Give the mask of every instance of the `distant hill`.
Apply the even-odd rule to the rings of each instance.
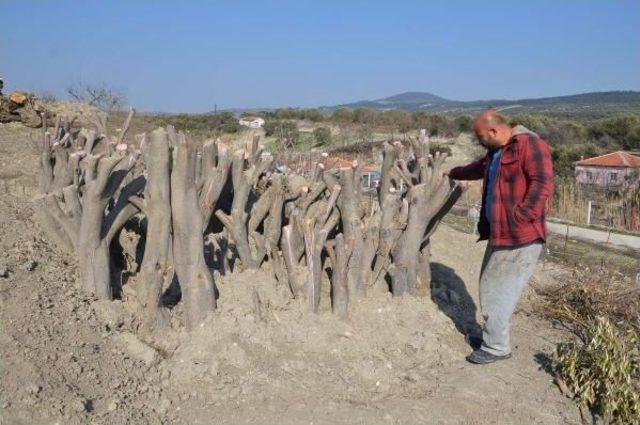
[[[450,100],[427,92],[407,92],[376,100],[365,100],[352,103],[321,108],[328,112],[342,107],[351,108],[369,108],[379,110],[401,109],[411,111],[417,111],[438,112],[448,114],[473,113],[486,108],[494,108],[511,112],[548,112],[572,114],[577,113],[588,113],[599,114],[605,112],[628,111],[640,111],[640,91],[608,91],[606,92],[595,92],[573,95],[542,98],[508,100],[504,99],[465,101]]]

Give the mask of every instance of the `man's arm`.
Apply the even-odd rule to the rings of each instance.
[[[484,178],[485,173],[486,161],[486,157],[479,160],[468,165],[464,166],[455,167],[448,172],[449,177],[456,180],[478,180]]]
[[[541,217],[546,208],[547,201],[550,197],[554,186],[553,177],[553,167],[550,149],[547,143],[540,139],[536,138],[530,138],[527,144],[523,166],[523,171],[529,183],[525,196],[522,202],[515,207],[514,215],[517,220],[528,221],[533,221]]]

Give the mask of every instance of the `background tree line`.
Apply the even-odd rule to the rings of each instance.
[[[275,138],[281,148],[305,150],[312,147],[344,148],[351,144],[371,142],[376,134],[397,137],[425,128],[430,136],[455,137],[462,133],[472,133],[472,117],[466,115],[452,116],[443,114],[397,110],[380,111],[363,108],[350,109],[341,108],[325,114],[320,109],[297,109],[290,108],[258,112],[254,114],[265,118],[265,134]],[[617,150],[640,150],[640,114],[631,113],[610,115],[605,117],[592,117],[585,115],[564,116],[548,114],[528,113],[507,115],[510,125],[521,124],[534,131],[550,142],[556,171],[559,176],[573,176],[573,161]],[[187,114],[167,115],[157,115],[152,118],[160,125],[173,124],[178,130],[207,133],[234,133],[240,130],[237,116],[229,111],[216,114],[191,115]],[[311,129],[304,132],[304,126]]]
[[[327,126],[317,127],[313,134],[315,146],[329,145],[333,143],[344,146],[345,139],[354,142],[365,142],[377,130],[382,132],[403,134],[423,128],[432,136],[455,137],[462,133],[471,133],[473,124],[472,117],[467,115],[453,116],[422,112],[412,112],[401,110],[380,111],[363,108],[350,109],[340,108],[326,115],[315,109],[281,109],[260,113],[267,121],[267,135],[273,134],[273,129],[282,127],[281,121],[286,121],[289,134],[296,134],[297,122],[304,121],[315,124],[322,123]],[[617,150],[640,150],[640,114],[617,114],[606,117],[593,118],[579,115],[570,117],[547,114],[528,113],[511,115],[507,117],[511,125],[521,124],[534,131],[550,142],[557,173],[562,176],[573,176],[573,161]],[[338,129],[337,134],[332,135],[331,126]],[[294,146],[297,137],[292,137]],[[349,133],[349,138],[342,134]]]

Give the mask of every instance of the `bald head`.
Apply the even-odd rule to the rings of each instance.
[[[492,109],[488,109],[481,112],[475,119],[474,124],[477,125],[491,126],[494,125],[506,125],[505,119],[496,111]]]
[[[511,138],[512,130],[507,124],[504,118],[493,109],[488,109],[479,114],[474,121],[474,131],[481,144],[489,149],[495,149],[505,145],[509,140]]]

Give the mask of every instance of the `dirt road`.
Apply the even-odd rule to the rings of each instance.
[[[628,235],[609,232],[601,230],[587,228],[576,226],[561,222],[547,221],[547,227],[548,231],[561,235],[569,235],[567,237],[593,243],[599,243],[619,248],[636,250],[640,252],[640,236]]]

